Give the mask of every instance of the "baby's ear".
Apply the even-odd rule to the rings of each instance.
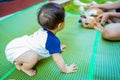
[[[59,23],[58,26],[59,29],[62,25],[62,23]]]
[[[64,24],[65,23],[59,23],[58,25],[58,29],[59,29],[63,28]]]

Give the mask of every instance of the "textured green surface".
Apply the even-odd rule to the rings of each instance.
[[[36,18],[37,12],[37,8],[42,5],[41,4],[37,4],[39,5],[34,6],[15,15],[4,20],[0,21],[0,79],[11,80],[9,79],[18,80],[120,80],[120,42],[114,42],[106,41],[101,38],[101,36],[100,32],[94,30],[88,29],[83,28],[78,22],[79,18],[79,15],[69,14],[67,14],[65,22],[65,26],[64,30],[60,31],[57,35],[60,39],[62,43],[67,45],[66,51],[62,53],[62,55],[65,61],[69,65],[73,63],[77,64],[78,70],[76,73],[68,74],[61,73],[61,72],[53,61],[51,57],[40,61],[39,62],[35,67],[36,71],[37,69],[37,73],[34,77],[30,77],[21,71],[16,70],[16,68],[10,63],[7,60],[4,53],[4,49],[7,43],[13,38],[21,36],[25,34],[30,34],[37,30],[40,27],[37,22]]]
[[[99,47],[98,47],[96,59],[95,64],[95,68],[94,77],[95,79],[104,80],[120,80],[120,42],[111,42],[100,39],[99,43]]]

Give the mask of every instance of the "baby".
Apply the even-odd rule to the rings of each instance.
[[[56,64],[60,69],[61,71],[65,73],[69,73],[76,72],[77,70],[77,68],[75,64],[73,64],[69,66],[66,65],[63,59],[61,54],[63,50],[66,46],[64,45],[61,46],[60,44],[60,40],[57,38],[56,33],[63,29],[64,27],[65,11],[63,7],[56,3],[48,3],[44,5],[43,5],[39,12],[38,13],[38,23],[43,27],[37,31],[33,34],[29,36],[27,35],[23,36],[19,38],[17,38],[11,41],[7,46],[5,50],[6,56],[8,60],[9,61],[15,65],[18,70],[21,70],[30,76],[34,76],[36,74],[36,70],[33,69],[33,68],[40,59],[47,58],[51,56]]]

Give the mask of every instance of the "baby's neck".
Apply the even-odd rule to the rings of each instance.
[[[56,35],[57,31],[55,30],[48,30],[51,32],[55,35]]]

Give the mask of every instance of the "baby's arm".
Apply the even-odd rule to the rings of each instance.
[[[52,55],[53,59],[62,72],[66,73],[70,73],[78,71],[77,70],[77,68],[75,64],[73,64],[69,66],[66,65],[60,53],[56,53]]]

